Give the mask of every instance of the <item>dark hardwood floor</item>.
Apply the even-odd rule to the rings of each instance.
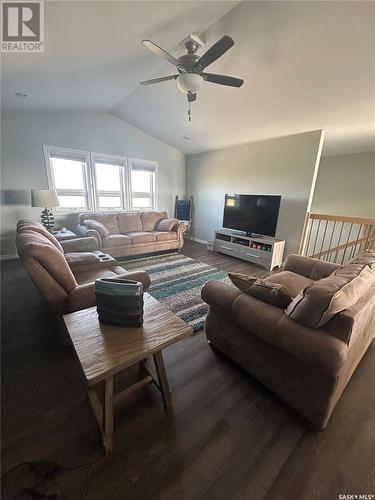
[[[88,463],[79,469],[61,471],[54,479],[45,478],[38,488],[65,500],[180,499],[211,499],[324,500],[339,499],[340,494],[375,494],[375,343],[364,357],[339,403],[326,430],[320,433],[310,432],[291,409],[255,380],[226,359],[211,351],[202,332],[165,350],[165,360],[174,402],[174,412],[166,416],[157,388],[148,387],[121,406],[116,414],[115,429],[115,451],[108,457],[103,456],[99,432],[86,396],[85,387],[79,365],[71,348],[62,348],[57,339],[53,319],[46,305],[18,261],[2,262],[2,475],[18,464],[43,458],[55,461],[66,468]],[[183,253],[226,270],[264,274],[261,269],[236,259],[208,252],[202,244],[188,242]],[[14,499],[20,489],[35,485],[38,481],[24,465],[7,474],[3,480],[2,499]],[[17,498],[35,498],[25,493]]]

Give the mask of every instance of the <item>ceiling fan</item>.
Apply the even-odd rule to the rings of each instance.
[[[184,42],[186,53],[181,56],[176,58],[154,43],[149,40],[142,40],[143,45],[156,54],[162,57],[175,66],[178,70],[178,74],[157,78],[140,82],[143,85],[149,85],[175,79],[178,87],[182,92],[187,94],[188,103],[195,101],[197,97],[197,93],[201,88],[204,81],[232,87],[241,87],[245,80],[229,76],[209,73],[204,72],[205,68],[219,58],[234,45],[234,41],[230,36],[226,35],[219,40],[201,56],[196,54],[197,50],[203,45],[197,36],[191,34]]]

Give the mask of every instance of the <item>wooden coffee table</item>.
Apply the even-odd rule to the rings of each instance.
[[[113,414],[114,404],[117,400],[126,398],[136,390],[150,383],[155,383],[161,392],[166,411],[173,406],[161,350],[178,341],[192,333],[192,328],[176,315],[148,294],[144,293],[144,325],[138,328],[130,327],[121,327],[106,325],[99,322],[96,307],[93,307],[65,315],[64,320],[71,339],[85,376],[89,398],[103,437],[103,442],[106,452],[110,452],[113,448]],[[114,375],[138,363],[147,375],[132,386],[114,394],[113,383]],[[156,371],[148,364],[147,359],[152,356],[154,360]]]

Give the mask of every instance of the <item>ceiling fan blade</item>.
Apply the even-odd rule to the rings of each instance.
[[[206,73],[202,73],[202,76],[206,81],[222,85],[230,86],[235,87],[241,87],[245,80],[237,78],[229,76],[216,74]]]
[[[172,64],[177,67],[181,66],[181,62],[163,49],[154,43],[150,40],[141,40],[143,45],[154,53],[170,62]]]
[[[193,68],[200,70],[201,71],[220,57],[228,50],[234,45],[234,40],[230,36],[226,35],[219,40],[202,55]]]
[[[175,79],[180,75],[169,75],[171,76],[167,76],[153,79],[140,82],[141,85],[149,85],[166,81]]]
[[[197,94],[195,93],[188,93],[187,96],[188,102],[194,102],[197,98]]]

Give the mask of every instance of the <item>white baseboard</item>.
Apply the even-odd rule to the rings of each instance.
[[[1,255],[0,257],[0,261],[10,260],[17,259],[19,258],[18,254],[4,254],[6,255]]]
[[[190,240],[203,244],[207,245],[208,241],[193,237],[189,237]]]

